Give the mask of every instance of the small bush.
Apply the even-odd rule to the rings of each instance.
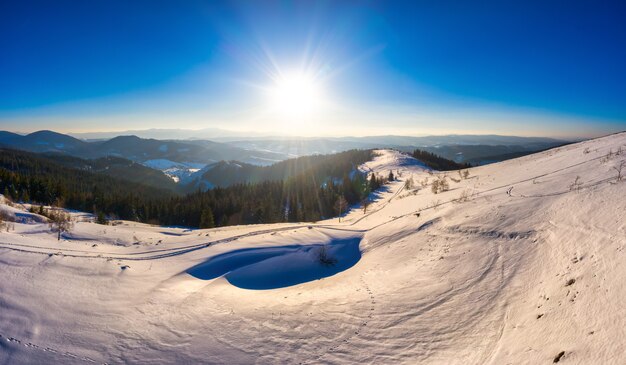
[[[333,266],[337,263],[337,259],[331,257],[328,251],[327,246],[321,246],[318,250],[318,261],[324,266]]]
[[[431,191],[435,194],[441,193],[449,190],[449,184],[447,180],[447,176],[443,175],[445,176],[440,176],[434,181],[433,182],[431,186]]]
[[[470,195],[468,190],[463,190],[460,195],[459,198],[456,199],[455,202],[460,203],[469,201],[469,199]]]
[[[57,238],[60,242],[60,240],[62,233],[70,231],[73,225],[70,215],[61,210],[57,210],[56,212],[49,212],[48,218],[50,219],[50,229],[54,232],[58,232]]]
[[[439,191],[439,180],[434,180],[431,186],[431,190],[433,194],[437,194]]]
[[[415,186],[414,181],[412,177],[409,177],[405,182],[405,188],[409,190],[414,188],[414,184]]]

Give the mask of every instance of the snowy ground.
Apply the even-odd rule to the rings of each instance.
[[[386,174],[391,168],[401,179],[379,193],[367,213],[356,208],[343,219],[312,223],[247,226],[202,230],[154,227],[128,222],[114,227],[85,222],[76,223],[72,233],[59,243],[45,224],[32,217],[14,225],[16,230],[0,234],[0,363],[205,363],[228,364],[268,363],[467,364],[548,364],[556,360],[568,364],[622,364],[626,362],[626,208],[626,181],[617,182],[615,168],[626,159],[626,133],[622,133],[470,170],[469,178],[463,179],[455,172],[449,172],[450,191],[434,195],[429,185],[438,174],[393,151],[385,151],[360,169]],[[319,262],[321,246],[333,262],[325,266]],[[411,176],[417,188],[407,190],[404,183]]]

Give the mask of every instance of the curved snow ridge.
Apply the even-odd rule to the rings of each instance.
[[[373,160],[367,162],[359,166],[359,171],[366,172],[386,173],[391,170],[403,169],[407,168],[416,171],[428,171],[433,170],[428,167],[422,162],[408,155],[395,150],[375,150],[374,152],[376,155]]]
[[[189,275],[202,280],[210,280],[223,277],[231,284],[242,289],[262,290],[282,288],[325,278],[346,270],[355,265],[361,258],[360,244],[361,237],[334,240],[326,244],[294,245],[243,249],[227,252],[213,257],[206,261],[191,268],[186,271]]]

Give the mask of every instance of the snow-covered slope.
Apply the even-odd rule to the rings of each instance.
[[[356,208],[343,219],[313,223],[246,226],[201,230],[154,227],[128,222],[114,227],[79,221],[65,241],[57,242],[44,223],[16,224],[14,231],[0,233],[0,363],[162,363],[273,364],[277,363],[458,364],[532,364],[557,362],[569,364],[624,364],[626,349],[626,281],[626,181],[617,181],[617,168],[626,158],[626,138],[625,132],[471,170],[467,180],[455,172],[447,173],[451,190],[434,195],[429,185],[440,175],[393,151],[385,151],[360,169],[387,175],[390,169],[400,178],[377,194],[378,199],[365,212]],[[405,189],[405,180],[413,178],[416,188]]]
[[[162,171],[177,183],[188,179],[195,173],[202,169],[207,165],[202,163],[184,162],[177,162],[165,159],[154,159],[142,162],[142,164],[148,167]]]

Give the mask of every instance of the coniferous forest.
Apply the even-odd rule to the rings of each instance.
[[[384,183],[384,178],[355,172],[357,166],[371,159],[373,151],[367,150],[355,150],[329,156],[324,162],[281,180],[270,180],[252,183],[242,183],[227,187],[189,193],[184,195],[171,190],[149,186],[115,177],[65,166],[43,156],[26,152],[3,149],[0,153],[0,192],[15,201],[58,206],[93,213],[100,217],[105,216],[111,219],[123,219],[155,224],[206,228],[229,225],[284,222],[314,221],[339,215],[338,202],[345,200],[349,204],[359,203]]]
[[[444,158],[433,153],[417,149],[415,149],[411,155],[413,157],[419,160],[429,167],[436,170],[441,171],[459,170],[472,167],[467,163],[458,163],[454,161]]]

